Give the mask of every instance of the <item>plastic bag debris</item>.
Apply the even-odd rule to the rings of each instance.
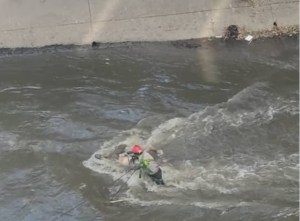
[[[252,42],[253,38],[253,36],[251,35],[247,35],[245,38],[245,40],[249,42],[249,44]]]

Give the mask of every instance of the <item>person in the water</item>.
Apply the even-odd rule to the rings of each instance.
[[[125,152],[126,145],[122,144],[118,146],[117,146],[113,152],[106,156],[105,156],[98,154],[95,155],[95,158],[100,159],[103,157],[105,158],[114,159],[123,166],[130,167],[131,169],[140,170],[140,176],[139,174],[140,179],[143,175],[146,175],[150,177],[152,181],[153,181],[158,185],[165,185],[165,184],[162,177],[162,171],[158,164],[154,159],[154,157],[149,153],[152,152],[156,152],[154,151],[144,151],[142,147],[138,145],[134,145],[131,149],[130,151]]]
[[[151,179],[153,181],[158,185],[165,185],[165,184],[162,177],[162,171],[158,164],[154,159],[152,155],[146,151],[144,151],[142,147],[138,145],[134,145],[131,150],[127,152],[127,154],[132,157],[131,158],[133,162],[136,166],[135,165],[134,169],[140,169],[140,177],[139,175],[140,179],[144,173],[145,174],[148,175]]]

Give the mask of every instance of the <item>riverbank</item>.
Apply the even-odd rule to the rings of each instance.
[[[280,29],[276,32],[277,31],[272,30],[261,32],[244,32],[240,33],[236,39],[228,39],[224,36],[220,36],[207,38],[193,39],[180,40],[172,41],[148,42],[124,42],[108,43],[92,42],[92,44],[82,45],[55,45],[39,47],[31,48],[32,47],[12,48],[0,48],[0,57],[24,55],[39,54],[58,52],[80,50],[87,50],[91,48],[98,49],[119,48],[123,47],[128,48],[135,47],[141,45],[171,45],[176,48],[195,49],[218,43],[225,44],[229,43],[234,45],[234,42],[239,43],[245,42],[246,44],[250,44],[245,40],[245,36],[252,35],[253,37],[252,43],[268,40],[276,39],[277,40],[279,39],[285,41],[288,39],[299,39],[299,27],[289,27],[291,28]]]
[[[246,33],[254,33],[261,36],[268,32],[268,37],[272,33],[273,26],[285,33],[290,34],[290,27],[299,27],[299,1],[289,0],[274,0],[270,1],[262,0],[207,0],[203,1],[191,0],[183,3],[182,0],[158,0],[154,2],[149,1],[127,0],[120,1],[116,0],[106,0],[102,1],[92,0],[82,0],[78,1],[68,0],[63,1],[57,0],[30,1],[22,0],[15,1],[3,0],[0,9],[0,48],[40,47],[52,45],[89,45],[93,42],[109,43],[126,42],[133,42],[174,41],[188,39],[210,38],[223,36],[227,28],[237,26]]]
[[[253,36],[254,39],[263,38],[268,38],[277,37],[288,36],[290,37],[295,36],[299,36],[299,26],[296,25],[292,26],[284,26],[278,27],[274,22],[273,28],[268,30],[256,31],[248,31],[244,29],[241,29],[238,39],[244,39],[249,35]]]

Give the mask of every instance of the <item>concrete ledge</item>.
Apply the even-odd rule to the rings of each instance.
[[[93,32],[91,33],[90,40],[95,39],[102,42],[117,42],[121,39],[124,41],[160,41],[169,40],[188,39],[192,36],[195,38],[201,38],[213,35],[212,25],[209,21],[211,16],[209,12],[205,13],[199,13],[175,15],[171,15],[162,17],[152,17],[126,20],[103,22],[97,22],[93,23]]]
[[[146,41],[161,41],[200,38],[223,35],[225,28],[232,24],[237,25],[247,31],[258,31],[271,29],[274,21],[280,26],[299,26],[299,1],[289,0],[191,0],[184,1],[180,0],[156,0],[152,1],[140,0],[36,0],[29,1],[25,0],[2,0],[0,4],[0,47],[38,47],[55,44],[89,44],[94,41],[103,42]]]
[[[256,8],[238,8],[226,9],[218,11],[214,11],[212,17],[214,32],[217,35],[222,35],[227,27],[232,24],[234,24],[244,28],[250,31],[272,28],[274,22],[270,6],[264,6],[266,5]]]
[[[274,21],[276,21],[279,26],[286,26],[299,24],[299,3],[298,1],[296,2],[291,2],[287,3],[275,4],[271,5],[272,13],[273,13]]]
[[[47,45],[62,44],[75,44],[79,45],[84,44],[79,36],[85,36],[90,30],[90,24],[77,24],[75,25],[65,25],[49,27],[42,28],[38,28],[26,29],[14,31],[1,31],[0,44],[0,48],[7,48],[28,47],[39,47]],[[86,42],[86,44],[91,42]]]
[[[0,7],[0,31],[1,31],[37,28],[42,27],[57,26],[65,24],[79,24],[83,23],[90,22],[89,10],[87,0],[76,0],[76,4],[74,4],[74,0],[29,0],[1,0]]]

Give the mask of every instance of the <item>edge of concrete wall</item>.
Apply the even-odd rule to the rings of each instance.
[[[287,0],[207,0],[203,1],[195,0],[181,1],[183,0],[159,0],[151,1],[129,0],[77,0],[75,4],[73,0],[33,0],[29,3],[25,0],[2,0],[0,4],[0,48],[37,47],[59,44],[68,44],[83,45],[95,42],[107,43],[133,41],[172,41],[176,40],[206,38],[224,35],[226,27],[237,24],[244,33],[254,33],[258,36],[262,33],[276,34],[280,33],[299,32],[299,1]],[[274,31],[274,21],[277,25],[277,31]]]

